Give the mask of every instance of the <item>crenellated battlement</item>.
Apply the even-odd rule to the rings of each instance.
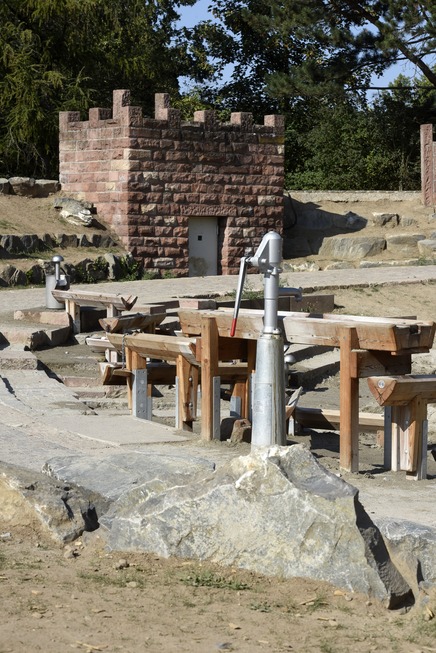
[[[194,257],[190,255],[189,231],[194,219],[214,221],[218,232],[218,273],[235,273],[246,248],[254,246],[268,229],[281,230],[283,207],[284,118],[277,115],[265,116],[263,125],[254,124],[252,113],[235,112],[228,123],[220,122],[214,110],[195,111],[192,121],[182,121],[180,111],[171,107],[169,94],[156,94],[154,118],[144,116],[141,108],[130,104],[131,96],[129,90],[114,90],[112,108],[90,108],[87,120],[82,120],[79,112],[61,112],[60,117],[60,180],[64,191],[94,203],[100,216],[111,225],[134,256],[143,260],[145,267],[169,270],[178,276],[186,274]]]
[[[223,123],[218,120],[216,110],[203,110],[194,112],[193,121],[181,121],[181,111],[170,107],[170,94],[163,93],[155,94],[155,118],[143,117],[142,107],[130,106],[130,90],[114,90],[113,95],[113,108],[90,108],[87,121],[80,121],[80,113],[75,111],[61,112],[60,121],[63,129],[83,127],[81,128],[112,126],[116,123],[122,125],[149,128],[159,127],[162,121],[167,122],[167,128],[202,127],[210,131],[232,131],[236,128],[245,131],[252,131],[256,133],[284,132],[284,117],[279,115],[268,115],[264,117],[264,125],[256,125],[250,112],[236,112],[231,114],[230,123]]]

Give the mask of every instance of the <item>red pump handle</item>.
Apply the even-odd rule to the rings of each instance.
[[[235,300],[234,312],[230,332],[230,337],[234,337],[236,330],[237,320],[242,296],[243,286],[245,281],[246,271],[248,265],[249,257],[242,257],[240,263],[240,268],[238,280],[238,285],[237,292]]]

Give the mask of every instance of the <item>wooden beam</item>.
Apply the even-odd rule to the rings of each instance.
[[[383,318],[375,318],[345,315],[323,314],[315,315],[311,313],[287,312],[279,311],[279,324],[283,331],[287,342],[302,344],[316,344],[336,347],[340,346],[340,334],[343,327],[354,328],[357,335],[356,349],[366,349],[370,350],[406,353],[409,348],[415,351],[428,351],[433,343],[436,326],[435,322],[423,322],[410,320]],[[215,316],[219,337],[229,337],[232,320],[232,313],[226,309],[221,310],[204,312],[179,310],[179,317],[183,333],[190,335],[200,335],[202,316]],[[235,337],[246,339],[257,339],[263,331],[263,311],[241,310],[239,314]]]
[[[53,290],[52,295],[60,302],[68,300],[73,301],[80,306],[88,305],[93,306],[101,306],[105,307],[112,306],[119,310],[131,310],[137,300],[137,296],[130,295],[126,296],[119,294],[109,294],[97,293],[90,291],[60,290]]]
[[[411,371],[411,354],[407,354],[399,356],[393,355],[389,352],[383,351],[371,351],[359,350],[353,352],[353,375],[357,378],[365,378],[377,375],[398,375],[409,374]]]
[[[340,411],[336,409],[308,408],[297,406],[294,412],[295,421],[299,423],[304,428],[310,428],[324,430],[339,430],[341,416]],[[384,417],[382,414],[359,412],[358,416],[359,424],[359,431],[377,431],[384,428]]]
[[[416,397],[423,399],[428,403],[436,403],[436,375],[407,375],[395,377],[386,376],[368,377],[368,385],[374,397],[381,406],[389,405],[394,406],[406,405]]]
[[[130,330],[137,329],[146,330],[151,328],[154,330],[155,326],[163,321],[166,317],[166,313],[154,314],[148,314],[137,313],[133,314],[121,315],[112,318],[108,317],[99,319],[99,323],[104,331],[112,333],[119,333]]]
[[[192,339],[181,337],[170,336],[159,334],[137,333],[129,334],[107,333],[108,339],[118,351],[122,351],[123,346],[128,348],[144,357],[154,358],[161,360],[175,361],[180,354],[189,360],[193,365],[198,365],[195,355],[195,345]]]

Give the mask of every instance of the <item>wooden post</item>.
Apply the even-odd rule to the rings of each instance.
[[[196,399],[198,384],[198,368],[194,366],[183,356],[179,355],[176,360],[176,374],[178,381],[178,399],[177,404],[178,408],[177,423],[182,430],[192,431],[193,422],[196,415]]]
[[[215,318],[207,315],[201,317],[201,438],[204,440],[212,440],[214,436],[213,430],[214,420],[214,379],[217,375],[218,369],[218,331]]]
[[[358,339],[355,327],[342,327],[339,334],[340,348],[340,468],[350,472],[357,472],[359,464],[359,381],[356,377],[353,363],[352,350],[358,346]]]
[[[73,335],[74,334],[80,333],[81,329],[80,309],[80,305],[74,301],[70,299],[65,299],[65,306],[66,312],[69,314],[72,324]]]
[[[125,365],[127,370],[132,371],[136,369],[145,369],[147,366],[147,362],[143,357],[126,346],[125,349]],[[127,376],[128,407],[131,411],[132,408],[132,401],[133,375]],[[150,391],[148,387],[147,391],[147,395],[150,396]]]

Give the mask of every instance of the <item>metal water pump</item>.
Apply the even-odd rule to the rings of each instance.
[[[281,331],[278,326],[279,275],[281,271],[282,253],[282,238],[278,233],[271,231],[264,236],[254,256],[246,256],[241,259],[236,300],[230,336],[234,337],[247,267],[257,267],[264,275],[264,320],[263,331],[257,342],[256,367],[252,397],[252,448],[275,445],[286,445],[285,387],[284,343]],[[301,299],[301,289],[287,288],[284,293]]]
[[[69,277],[62,271],[61,264],[64,259],[61,255],[54,255],[52,258],[52,262],[54,269],[54,274],[46,274],[46,307],[50,309],[64,309],[65,307],[64,303],[59,302],[52,296],[52,290],[58,289],[69,290]]]

